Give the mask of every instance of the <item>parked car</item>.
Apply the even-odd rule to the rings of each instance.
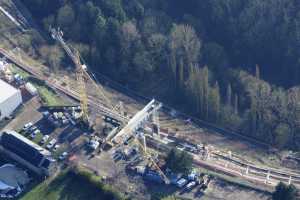
[[[188,183],[184,189],[186,192],[191,191],[196,185],[197,184],[196,181],[191,181],[193,182]]]
[[[47,144],[46,148],[48,149],[52,149],[56,143],[57,142],[56,139],[53,139]]]
[[[45,111],[42,113],[45,118],[48,118],[50,115],[49,111]]]
[[[30,122],[26,124],[25,124],[23,128],[23,130],[27,130],[33,126],[33,124],[34,123]]]
[[[48,140],[49,139],[49,135],[44,135],[41,141],[41,144],[45,144]]]
[[[188,180],[191,181],[195,181],[197,179],[198,175],[196,172],[191,172],[188,176]]]
[[[59,161],[60,159],[61,161],[66,159],[68,155],[68,153],[67,152],[63,152],[59,157]]]
[[[92,150],[96,150],[100,144],[97,140],[93,139],[91,141],[90,139],[89,146]]]
[[[181,188],[186,185],[188,181],[186,179],[182,178],[178,180],[176,184],[177,186],[177,187]]]
[[[62,122],[63,125],[65,125],[69,123],[69,120],[67,119],[63,119]]]
[[[54,152],[57,151],[60,146],[61,145],[56,144],[53,149]]]
[[[36,126],[35,126],[31,126],[29,130],[31,131],[29,132],[33,132],[38,129],[37,128]]]

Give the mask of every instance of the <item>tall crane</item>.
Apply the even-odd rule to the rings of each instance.
[[[89,121],[88,112],[88,98],[86,84],[87,80],[89,80],[90,84],[91,82],[96,89],[96,90],[101,96],[104,100],[104,102],[107,106],[110,111],[109,112],[112,116],[116,116],[118,119],[127,120],[123,115],[123,110],[121,114],[116,112],[117,107],[119,106],[114,106],[109,98],[104,94],[104,90],[101,85],[97,84],[95,81],[88,72],[87,70],[87,66],[81,62],[81,58],[80,54],[77,50],[66,43],[63,38],[63,32],[59,29],[55,29],[50,27],[50,30],[52,38],[58,41],[61,45],[67,54],[71,59],[75,65],[76,67],[76,77],[78,82],[80,97],[80,102],[82,113],[82,119],[88,122]]]
[[[52,38],[58,41],[71,59],[75,65],[76,69],[76,78],[78,82],[79,89],[80,101],[81,110],[82,114],[81,117],[83,121],[89,123],[88,106],[88,97],[86,91],[86,87],[84,75],[86,72],[86,67],[85,65],[81,63],[79,52],[75,50],[72,51],[70,47],[66,44],[63,38],[63,32],[60,30],[50,29]]]

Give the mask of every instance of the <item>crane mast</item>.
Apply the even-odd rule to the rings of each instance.
[[[58,41],[71,59],[75,65],[76,69],[76,79],[78,83],[80,99],[80,105],[82,114],[81,117],[84,122],[89,123],[88,110],[88,97],[86,91],[86,86],[84,76],[86,68],[86,66],[81,63],[80,58],[79,52],[76,50],[72,51],[68,45],[65,42],[63,38],[63,33],[60,29],[56,30],[54,29],[50,29],[52,38]]]
[[[88,108],[88,97],[86,91],[86,86],[84,76],[85,65],[80,65],[82,64],[78,63],[77,70],[76,74],[78,83],[79,84],[80,96],[80,105],[82,113],[82,117],[83,121],[89,123]]]
[[[82,116],[85,121],[88,121],[88,103],[89,101],[86,88],[86,82],[89,81],[92,83],[98,93],[99,94],[100,94],[103,99],[106,106],[110,111],[109,112],[110,115],[115,117],[123,122],[128,120],[124,115],[124,110],[122,102],[120,107],[120,111],[118,114],[117,110],[118,106],[114,106],[109,98],[105,95],[104,90],[91,76],[87,70],[87,66],[83,64],[82,65],[81,59],[82,60],[80,55],[78,51],[74,48],[70,48],[72,47],[66,43],[63,38],[63,32],[58,28],[57,30],[53,28],[50,27],[50,30],[52,38],[58,41],[61,45],[67,54],[71,59],[75,65],[76,67],[76,76],[78,84],[78,88],[80,93],[80,103],[82,112]]]
[[[144,135],[142,136],[144,141],[143,143],[138,140],[137,136],[134,137],[135,143],[136,143],[140,146],[143,151],[145,156],[146,156],[156,169],[161,177],[162,177],[163,181],[167,184],[170,184],[170,180],[168,178],[158,165],[152,157],[150,153],[148,153],[146,145],[146,136]]]

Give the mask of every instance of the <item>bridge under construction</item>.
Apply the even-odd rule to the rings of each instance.
[[[62,46],[75,64],[79,87],[75,89],[66,88],[57,80],[50,78],[38,70],[26,63],[12,51],[0,48],[0,53],[16,65],[39,79],[44,81],[50,87],[71,97],[80,102],[81,108],[83,112],[82,115],[85,120],[89,121],[89,112],[95,112],[109,116],[121,122],[121,127],[112,132],[107,136],[106,141],[116,146],[122,145],[130,136],[142,140],[141,144],[147,153],[147,144],[146,139],[148,136],[152,138],[154,142],[169,146],[167,145],[177,138],[170,139],[168,133],[162,132],[160,128],[161,126],[159,118],[159,114],[165,113],[162,110],[163,106],[158,100],[150,100],[146,106],[131,116],[125,115],[124,103],[120,101],[118,105],[112,105],[112,100],[105,95],[105,91],[100,84],[98,84],[94,77],[82,61],[77,51],[73,48],[67,45],[62,38],[63,34],[58,30],[53,30],[52,35]],[[288,183],[293,183],[300,186],[300,172],[291,170],[280,169],[276,169],[264,166],[256,165],[250,162],[242,161],[239,155],[229,152],[217,150],[213,148],[207,148],[207,156],[204,160],[196,154],[191,153],[194,157],[194,161],[197,165],[217,170],[222,173],[228,173],[235,176],[241,177],[248,180],[270,186],[274,186],[280,181]],[[91,82],[102,98],[98,99],[85,94],[86,86],[83,85],[88,81]],[[153,136],[145,134],[141,135],[139,130],[148,127],[150,123],[151,125]],[[96,109],[95,110],[89,109],[89,105]]]

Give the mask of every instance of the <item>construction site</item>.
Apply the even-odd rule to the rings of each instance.
[[[61,167],[78,165],[87,169],[130,197],[141,199],[151,199],[153,194],[159,197],[171,195],[189,199],[269,199],[270,193],[280,181],[300,187],[300,173],[297,169],[282,165],[284,153],[275,152],[264,144],[230,131],[224,130],[190,116],[164,104],[158,100],[139,95],[104,76],[94,74],[89,68],[80,55],[79,51],[68,43],[62,30],[52,26],[48,34],[54,42],[60,45],[73,63],[73,69],[53,72],[39,60],[31,57],[22,48],[10,41],[3,28],[13,30],[11,38],[18,37],[36,26],[24,17],[24,12],[19,10],[20,5],[15,5],[12,0],[8,2],[0,1],[0,18],[6,19],[7,23],[2,29],[0,51],[0,61],[3,67],[0,72],[2,80],[20,90],[22,94],[22,108],[13,113],[10,118],[1,124],[1,131],[8,130],[15,131],[51,152],[52,157],[56,160],[57,172]],[[165,167],[165,159],[169,151],[174,148],[188,153],[193,159],[193,170],[187,175],[173,173]]]

